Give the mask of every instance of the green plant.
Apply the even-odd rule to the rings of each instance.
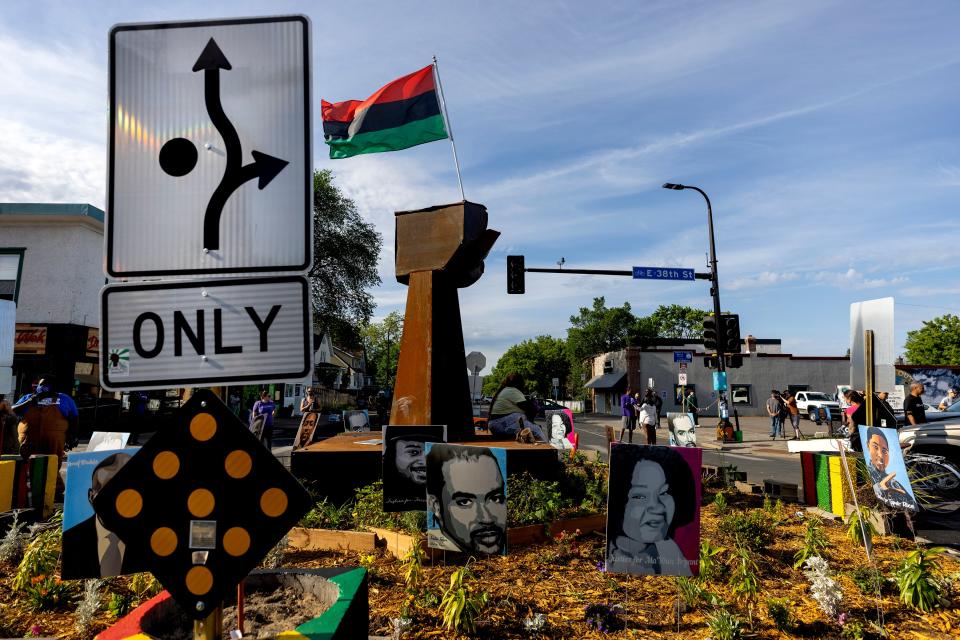
[[[896,571],[895,578],[900,594],[900,601],[907,605],[924,612],[930,611],[941,606],[941,598],[942,586],[939,576],[941,569],[939,557],[947,551],[942,547],[938,547],[926,549],[921,547],[907,554]]]
[[[877,530],[874,526],[872,520],[873,510],[866,506],[860,506],[859,509],[853,509],[846,519],[847,529],[847,538],[854,544],[860,546],[864,546],[864,536],[866,536],[867,542],[872,545],[873,536],[878,534]]]
[[[719,491],[716,495],[713,501],[713,506],[714,510],[717,515],[722,515],[726,513],[728,509],[728,504],[727,500],[726,495],[723,491]]]
[[[794,568],[798,568],[804,565],[807,559],[813,557],[818,556],[822,557],[829,543],[821,519],[815,515],[808,518],[804,535],[804,543],[794,556],[795,561]]]
[[[713,547],[707,539],[701,539],[699,554],[699,574],[697,580],[700,582],[708,581],[716,577],[727,568],[715,559],[726,550],[720,547]]]
[[[409,511],[391,515],[395,517],[397,525],[401,530],[411,534],[417,534],[426,530],[426,511]]]
[[[28,543],[18,567],[11,586],[16,591],[24,590],[31,582],[33,578],[43,575],[50,575],[54,573],[60,554],[62,535],[61,531],[62,519],[62,511],[57,511],[48,522],[32,530],[35,535],[32,540]]]
[[[121,593],[113,592],[107,604],[107,609],[113,618],[118,618],[123,617],[133,609],[133,599],[132,595],[126,592]]]
[[[474,586],[469,583],[475,580],[470,568],[470,561],[465,565],[457,569],[452,573],[449,586],[444,592],[440,605],[440,612],[443,625],[447,630],[473,633],[476,629],[476,619],[488,602],[488,596],[486,592],[476,593]]]
[[[866,631],[863,624],[859,621],[846,621],[841,627],[841,638],[853,640],[863,640],[866,636]]]
[[[725,603],[716,595],[700,586],[696,581],[683,577],[677,578],[678,590],[681,600],[687,609],[695,608],[698,602],[702,601],[712,606],[725,606]]]
[[[24,589],[27,601],[27,607],[33,611],[46,611],[58,608],[67,603],[73,591],[71,583],[62,581],[54,575],[39,575],[32,578],[29,583]]]
[[[753,611],[759,593],[759,578],[757,574],[759,570],[751,555],[750,550],[739,543],[735,548],[733,554],[733,564],[729,581],[729,585],[734,598],[742,603],[747,609],[749,621],[752,627]]]
[[[712,640],[740,640],[743,636],[743,632],[739,619],[735,616],[725,609],[721,608],[714,611],[707,617],[706,622],[711,634]]]
[[[741,512],[732,513],[726,516],[720,521],[719,528],[720,533],[724,535],[733,543],[740,543],[752,551],[758,551],[766,548],[773,540],[775,527],[771,517],[765,512],[761,510],[754,510],[747,513]]]
[[[423,575],[423,562],[427,558],[419,539],[414,539],[413,543],[403,559],[402,568],[406,587],[408,591],[419,589]]]
[[[389,513],[383,511],[383,483],[379,480],[374,483],[357,489],[355,493],[355,498],[352,513],[354,524],[360,528],[374,527],[381,528],[389,528],[395,522]]]
[[[878,569],[870,566],[861,566],[854,570],[851,575],[851,579],[861,592],[866,595],[873,595],[881,592],[886,583],[886,579]]]
[[[508,521],[511,525],[548,524],[554,521],[565,505],[565,501],[558,482],[533,479],[527,472],[519,476],[512,476],[508,478]]]
[[[588,461],[585,455],[577,451],[564,466],[559,482],[561,493],[571,509],[577,514],[605,513],[607,500],[607,486],[608,468],[606,464]]]
[[[140,599],[147,599],[156,595],[162,591],[163,587],[153,574],[149,572],[140,572],[132,575],[129,585],[130,590]]]
[[[773,622],[776,628],[781,631],[788,631],[794,626],[794,617],[788,599],[782,598],[772,598],[767,600],[767,612],[769,617]]]
[[[314,507],[300,520],[299,526],[303,527],[339,530],[351,529],[353,525],[352,514],[353,506],[351,502],[339,506],[330,502],[324,498],[315,503]]]

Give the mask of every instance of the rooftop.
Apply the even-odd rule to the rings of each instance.
[[[104,222],[104,211],[90,204],[50,203],[0,203],[0,216],[7,215],[63,216],[83,216],[92,218],[102,223]]]

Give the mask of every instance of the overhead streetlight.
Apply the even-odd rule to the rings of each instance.
[[[678,191],[688,189],[694,190],[701,194],[707,203],[710,258],[711,288],[710,292],[713,299],[714,313],[717,323],[721,322],[721,309],[719,297],[719,290],[714,232],[711,203],[709,198],[703,190],[695,186],[672,183],[665,183],[661,186],[666,189]],[[718,341],[717,349],[718,371],[725,371],[723,344]]]

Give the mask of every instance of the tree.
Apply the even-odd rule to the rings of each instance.
[[[950,314],[924,322],[921,328],[907,333],[905,345],[905,350],[908,361],[912,364],[941,365],[960,365],[960,317]]]
[[[552,378],[560,378],[560,387],[564,389],[570,370],[570,362],[567,354],[565,342],[561,339],[541,335],[532,340],[527,340],[511,347],[500,357],[496,365],[485,379],[483,389],[484,395],[492,396],[508,373],[517,372],[525,379],[527,393],[536,393],[542,397],[549,397],[552,392]]]
[[[309,274],[315,325],[330,333],[332,340],[340,346],[350,347],[359,345],[360,328],[368,323],[376,306],[368,289],[382,282],[376,269],[383,239],[373,225],[363,220],[352,200],[343,195],[333,183],[333,173],[326,169],[313,173],[313,265]]]
[[[702,329],[703,319],[709,313],[704,310],[682,305],[671,304],[667,306],[661,305],[648,317],[654,328],[657,337],[668,338],[698,339],[702,337]]]
[[[592,308],[580,307],[579,315],[570,317],[571,326],[568,330],[567,347],[572,361],[579,362],[601,353],[623,349],[627,344],[627,340],[636,321],[628,302],[621,307],[606,308],[604,297],[594,298]]]
[[[362,335],[366,347],[368,371],[381,386],[392,388],[399,358],[404,318],[400,312],[394,311],[387,315],[381,322],[370,324],[363,328]]]

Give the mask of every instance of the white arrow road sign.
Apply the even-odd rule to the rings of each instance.
[[[312,370],[311,329],[308,280],[300,275],[256,278],[198,280],[109,285],[101,291],[101,374],[104,387],[111,390],[165,388],[176,386],[203,386],[303,379]]]
[[[114,277],[269,272],[304,272],[310,267],[312,250],[312,181],[309,20],[303,16],[114,26],[110,33],[110,104],[108,200],[106,226],[106,273]]]

